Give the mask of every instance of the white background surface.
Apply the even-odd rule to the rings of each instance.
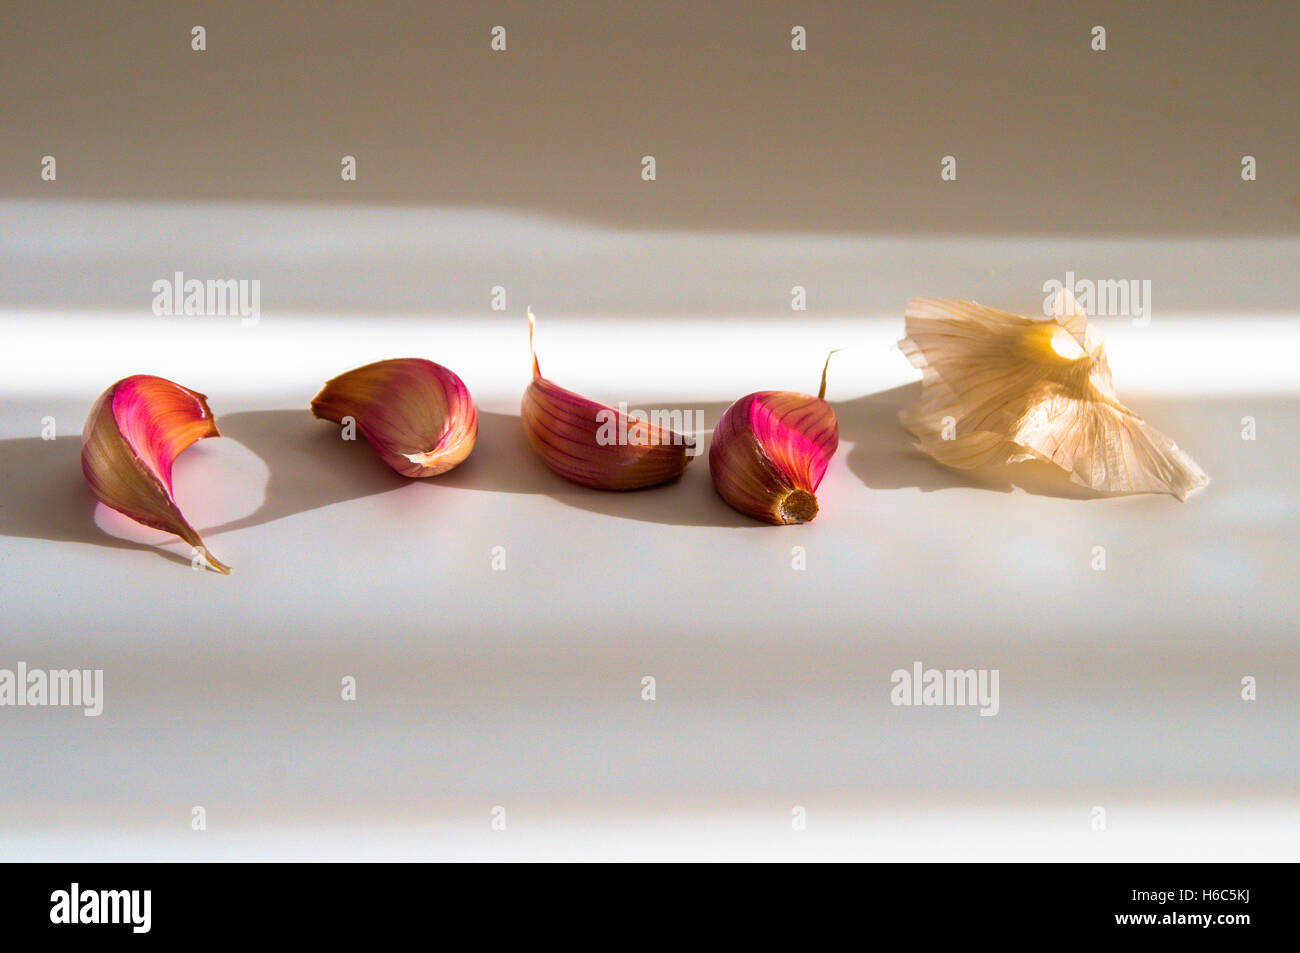
[[[226,317],[170,318],[134,313],[12,311],[2,316],[2,664],[104,669],[107,703],[97,720],[71,710],[7,709],[0,739],[0,847],[7,857],[426,857],[1293,858],[1300,839],[1296,811],[1300,656],[1295,645],[1297,532],[1294,363],[1300,325],[1289,315],[1242,313],[1218,321],[1161,310],[1157,290],[1150,325],[1103,318],[1119,395],[1190,451],[1213,482],[1184,505],[1170,498],[1088,499],[1031,471],[973,481],[915,456],[894,416],[915,374],[895,348],[902,312],[737,321],[686,315],[578,319],[511,296],[506,314],[418,315],[321,319],[278,311],[268,280],[257,326]],[[635,494],[604,494],[565,484],[532,457],[515,415],[529,373],[524,304],[538,311],[540,364],[551,379],[605,401],[702,409],[710,427],[730,399],[760,388],[814,389],[825,352],[836,346],[828,393],[840,418],[841,446],[819,493],[822,515],[805,527],[760,527],[728,509],[713,492],[703,457],[676,484]],[[94,505],[78,471],[79,427],[99,390],[130,372],[160,373],[207,393],[225,436],[188,449],[176,464],[176,497],[233,576],[191,572],[184,548]],[[481,408],[480,442],[468,463],[439,479],[407,482],[305,409],[324,379],[367,360],[424,355],[461,372]],[[891,707],[889,673],[919,660],[929,667],[999,669],[1001,713]],[[615,238],[588,228],[428,213],[418,224],[442,243],[550,228],[544,255],[576,273],[597,273]],[[997,260],[1018,286],[1096,251],[1088,242],[1051,248],[974,242],[960,247],[971,260]],[[765,266],[805,240],[711,237],[706,245],[717,270]],[[823,270],[870,274],[880,265],[873,244],[842,241],[826,253]],[[257,221],[269,235],[294,230],[273,211],[207,209],[214,234]],[[659,239],[664,258],[685,267],[703,239]],[[382,244],[403,242],[363,209],[349,223]],[[1137,249],[1157,269],[1180,252],[1173,243]],[[115,265],[148,274],[148,245]],[[340,701],[342,676],[358,678],[358,701]],[[641,676],[657,678],[658,701],[640,701]],[[1239,698],[1242,676],[1259,680],[1258,702]],[[192,806],[207,808],[208,831],[189,830]],[[507,832],[488,829],[493,806],[507,807]],[[794,805],[807,808],[808,831],[789,830]],[[1108,831],[1090,830],[1092,807],[1107,809]],[[491,571],[492,547],[506,547],[507,571]],[[1257,418],[1258,440],[1240,439],[1244,415]],[[58,440],[39,438],[44,416],[57,419]],[[791,570],[794,545],[806,547],[807,571]],[[286,237],[279,268],[302,260]],[[1091,569],[1096,545],[1107,548],[1107,571]],[[141,209],[141,231],[169,209]],[[1293,255],[1292,243],[1270,243],[1262,254]],[[96,255],[90,238],[69,259]],[[86,222],[118,213],[87,207]]]
[[[1283,859],[1300,850],[1300,653],[1297,644],[1300,182],[1300,4],[1030,2],[608,3],[165,3],[5,2],[0,20],[0,667],[103,667],[105,712],[0,708],[0,858],[478,858]],[[1064,498],[1032,472],[970,480],[913,455],[895,414],[915,375],[895,346],[908,296],[955,296],[1030,315],[1068,270],[1080,278],[1151,281],[1151,323],[1101,317],[1119,395],[1191,453],[1212,479],[1192,500]],[[826,351],[842,439],[810,526],[756,526],[717,499],[700,458],[676,485],[618,497],[563,484],[530,454],[515,415],[529,373],[524,306],[538,312],[541,368],[560,384],[609,402],[702,409],[710,427],[730,400],[760,388],[814,389]],[[92,401],[115,379],[157,373],[208,394],[225,436],[193,446],[176,464],[177,498],[233,576],[192,572],[181,547],[96,508],[78,469],[79,431]],[[427,356],[461,373],[482,410],[479,446],[465,465],[439,479],[409,484],[306,410],[325,379],[372,359]],[[1000,670],[1000,713],[892,707],[889,674],[914,663]],[[153,317],[151,284],[174,275],[262,281],[262,320]],[[802,54],[788,48],[795,13],[810,42]],[[509,27],[508,52],[488,48],[495,23]],[[488,310],[492,285],[508,288],[506,313]],[[808,312],[790,312],[791,286],[807,288]],[[357,181],[339,179],[341,156],[357,157]],[[640,701],[642,676],[657,678],[658,701]],[[340,701],[342,676],[357,677],[358,700]],[[190,50],[194,24],[207,27],[208,49]],[[57,181],[40,178],[42,156],[57,157]],[[193,806],[207,808],[207,831],[190,830]],[[645,154],[658,158],[654,183],[639,178]],[[1107,27],[1108,50],[1091,49],[1093,25]],[[495,805],[507,808],[506,832],[488,826]],[[1258,680],[1258,701],[1239,698],[1246,675]],[[791,831],[793,806],[807,809],[807,831]],[[790,569],[794,545],[806,547],[807,571]],[[491,571],[493,546],[506,548],[507,571]],[[1257,179],[1241,180],[1242,156],[1256,157]],[[56,419],[58,440],[40,440],[43,417]]]

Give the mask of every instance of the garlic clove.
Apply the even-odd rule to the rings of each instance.
[[[713,433],[709,456],[711,477],[719,494],[733,509],[776,525],[808,522],[815,518],[819,509],[815,493],[838,446],[838,429],[835,411],[824,399],[827,372],[824,367],[820,391],[817,397],[787,391],[768,391],[751,394],[736,401],[724,413]]]
[[[533,341],[536,319],[529,308],[528,314],[534,376],[521,401],[521,416],[527,440],[549,468],[569,481],[596,489],[620,491],[647,488],[679,477],[693,456],[694,439],[575,394],[541,376]]]
[[[351,370],[328,381],[310,405],[314,415],[343,425],[348,416],[388,466],[407,477],[420,478],[442,474],[464,461],[474,448],[477,434],[477,411],[468,389],[454,372],[427,359],[409,358],[381,361]]]
[[[1182,500],[1209,480],[1187,453],[1117,400],[1101,335],[1066,291],[1055,302],[1053,320],[1034,320],[965,301],[946,299],[911,299],[906,311],[906,335],[899,347],[923,375],[920,397],[900,413],[900,421],[916,436],[918,448],[946,466],[963,469],[1044,459],[1065,471],[1074,482],[1099,492],[1124,493],[1167,492]]]
[[[141,524],[174,534],[199,551],[213,569],[228,575],[229,567],[212,557],[197,531],[187,522],[172,496],[172,467],[176,456],[199,439],[220,435],[204,395],[158,376],[136,375],[114,383],[95,402],[84,427],[81,459],[83,472],[95,496],[106,505]]]

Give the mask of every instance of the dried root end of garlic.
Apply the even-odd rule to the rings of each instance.
[[[1053,319],[1035,320],[966,301],[923,298],[910,300],[906,311],[906,335],[899,347],[923,375],[920,397],[900,413],[900,420],[917,437],[917,447],[944,465],[961,470],[1040,459],[1061,468],[1075,483],[1102,493],[1169,493],[1181,500],[1208,483],[1207,476],[1188,454],[1117,399],[1101,336],[1067,292],[1058,298]]]

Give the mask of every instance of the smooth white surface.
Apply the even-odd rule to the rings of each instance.
[[[1167,862],[1203,862],[1229,857],[1244,861],[1293,861],[1292,810],[1280,807],[1243,809],[1160,804],[1139,806],[1110,817],[1105,831],[1078,825],[1078,809],[1028,807],[967,810],[901,810],[885,805],[851,811],[811,807],[803,831],[792,830],[789,811],[737,811],[734,806],[705,812],[658,804],[634,814],[611,816],[596,809],[585,812],[552,811],[508,816],[506,830],[491,832],[476,809],[434,820],[392,812],[385,821],[335,816],[328,825],[306,826],[281,816],[246,819],[239,830],[211,828],[184,838],[161,826],[131,825],[129,834],[105,827],[14,833],[5,843],[12,855],[52,861],[111,855],[126,860],[303,861],[672,861],[681,859],[749,861],[1052,862],[1067,858],[1088,862],[1142,862],[1156,856]]]
[[[139,306],[130,311],[27,307],[0,314],[0,606],[0,666],[103,667],[108,702],[100,719],[56,709],[0,709],[0,857],[12,858],[285,857],[713,857],[1294,858],[1299,847],[1300,653],[1297,649],[1296,377],[1300,320],[1265,307],[1216,316],[1159,309],[1148,327],[1103,318],[1119,395],[1189,450],[1213,482],[1185,505],[1170,498],[1080,499],[1019,473],[1012,482],[956,476],[913,454],[895,416],[914,374],[895,348],[903,308],[759,318],[671,312],[608,320],[547,310],[546,285],[600,272],[602,235],[569,225],[566,241],[536,249],[538,282],[527,299],[512,290],[507,314],[463,310],[366,315],[277,308],[312,292],[293,280],[289,238],[260,252],[281,263],[255,328],[229,318],[154,318],[147,280],[194,266],[125,255],[111,265],[139,275]],[[842,445],[825,479],[816,522],[786,529],[755,525],[716,498],[702,457],[677,484],[635,494],[608,495],[565,484],[533,458],[514,415],[529,372],[524,304],[538,311],[541,368],[553,380],[602,400],[701,409],[711,425],[732,398],[760,388],[814,389],[825,353],[836,346],[828,395],[839,413]],[[233,576],[190,571],[185,548],[94,507],[78,471],[79,431],[92,400],[111,381],[133,372],[159,373],[207,393],[225,435],[189,449],[176,465],[176,497]],[[424,355],[461,372],[482,410],[479,445],[466,465],[439,479],[408,483],[305,409],[325,378],[372,359]],[[998,668],[1002,711],[896,708],[889,703],[889,673],[918,661],[936,668]],[[971,242],[970,259],[1010,260],[1023,298],[1070,266],[1088,247]],[[705,248],[723,271],[755,251],[744,238],[663,236],[657,275],[678,273]],[[881,261],[846,245],[839,268],[870,283]],[[452,245],[464,220],[428,213],[419,230]],[[57,302],[59,267],[51,248],[38,297]],[[508,808],[508,832],[488,830],[494,805]],[[793,805],[810,812],[804,835],[789,831]],[[358,701],[339,700],[342,676],[358,678]],[[658,701],[640,701],[642,676],[657,678]],[[208,831],[190,831],[192,806],[207,808]],[[1258,679],[1259,700],[1240,700],[1241,677]],[[757,253],[778,257],[806,240],[789,238]],[[1109,830],[1091,831],[1093,807],[1107,808]],[[1241,440],[1242,417],[1256,418],[1258,440]],[[806,548],[807,571],[791,569],[791,547]],[[43,417],[55,417],[59,439],[40,439]],[[1093,571],[1094,546],[1106,547],[1107,570]],[[495,546],[505,547],[507,570],[491,570]],[[1295,274],[1274,274],[1273,299]]]

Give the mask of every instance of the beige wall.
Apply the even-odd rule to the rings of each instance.
[[[388,204],[521,210],[606,225],[669,229],[943,235],[1296,235],[1300,230],[1300,3],[1271,3],[653,3],[14,3],[0,12],[0,198],[34,198]],[[658,182],[641,183],[638,159],[649,152],[658,158]],[[788,32],[796,22],[808,29],[808,52],[791,53]],[[339,156],[359,157],[359,181],[340,183]],[[958,182],[940,183],[938,163],[946,153],[958,159]],[[47,153],[58,159],[58,183],[41,182],[38,162]],[[189,50],[189,29],[198,22],[208,28],[207,52]],[[508,27],[508,53],[489,51],[489,28]],[[1240,156],[1258,157],[1259,181],[1240,181]],[[1090,51],[1092,25],[1107,27],[1107,52]]]

